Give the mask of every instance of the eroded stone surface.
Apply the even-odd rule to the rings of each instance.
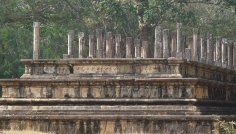
[[[23,60],[26,65],[25,74],[19,79],[14,79],[0,80],[2,87],[2,99],[0,99],[0,129],[5,130],[30,130],[47,132],[70,133],[128,133],[161,133],[171,134],[175,132],[180,133],[212,133],[219,134],[219,129],[217,119],[231,120],[235,120],[236,109],[231,107],[235,105],[236,98],[235,71],[226,68],[216,67],[202,63],[173,58],[163,59],[95,59],[91,58],[89,59],[74,59],[52,60]],[[226,116],[230,113],[231,116]]]
[[[1,129],[8,130],[29,130],[47,132],[63,134],[75,134],[79,133],[90,134],[95,134],[99,133],[106,134],[122,134],[120,133],[129,134],[127,133],[134,134],[139,133],[158,134],[171,134],[176,133],[180,134],[193,133],[197,133],[212,134],[211,130],[214,124],[210,123],[206,121],[180,121],[172,122],[168,121],[138,120],[122,120],[116,119],[118,120],[88,120],[68,121],[56,120],[52,121],[44,120],[23,120],[25,121],[17,120],[10,120],[7,122],[0,122],[1,126]]]

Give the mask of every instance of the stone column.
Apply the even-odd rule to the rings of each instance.
[[[113,45],[112,38],[112,33],[111,32],[107,32],[106,35],[106,58],[112,58],[113,56],[113,48],[112,45],[113,47],[112,43]]]
[[[126,40],[126,58],[132,58],[132,49],[133,41],[131,37],[127,37]]]
[[[115,57],[117,58],[121,58],[121,36],[122,35],[118,34],[115,36],[116,46],[116,50]]]
[[[236,70],[236,43],[234,41],[233,48],[233,69]]]
[[[142,48],[141,57],[144,58],[148,58],[148,41],[142,41]]]
[[[217,120],[216,122],[212,122],[212,130],[213,128],[212,134],[220,134],[220,124]]]
[[[177,23],[177,49],[176,58],[183,58],[183,51],[182,53],[183,48],[182,35],[182,23]]]
[[[96,49],[97,53],[96,51],[97,56],[95,57],[100,58],[104,57],[103,56],[103,42],[102,29],[98,29],[96,30],[96,34],[97,38],[96,36],[97,40],[97,51]]]
[[[70,58],[73,57],[73,50],[74,36],[74,30],[68,30],[68,55]]]
[[[154,58],[163,58],[163,48],[162,37],[163,39],[162,34],[162,28],[159,26],[158,25],[155,29],[155,37],[154,52]]]
[[[205,63],[206,61],[206,49],[205,38],[205,34],[203,33],[201,33],[201,42],[200,40],[201,44],[201,55],[200,62]]]
[[[186,39],[186,35],[182,35],[182,54],[184,57],[185,53],[185,48],[188,48],[186,46],[187,40]]]
[[[95,39],[94,35],[89,35],[89,54],[88,58],[94,58],[95,57],[94,53]]]
[[[191,49],[189,48],[185,48],[185,59],[190,60],[191,58]]]
[[[164,29],[163,32],[163,58],[169,58],[170,56],[169,40],[169,29]]]
[[[30,65],[25,65],[25,74],[32,74],[32,66]]]
[[[232,69],[233,61],[233,42],[232,41],[227,45],[228,57],[227,55],[228,59],[228,67],[226,68],[231,69]]]
[[[206,63],[210,65],[213,65],[213,59],[214,61],[213,56],[213,52],[214,50],[212,38],[212,34],[209,34],[207,38],[207,59]]]
[[[190,52],[193,56],[194,51],[193,46],[193,37],[189,37],[188,40],[188,49],[189,47],[191,52]],[[192,59],[192,55],[191,57],[190,61]]]
[[[83,32],[79,32],[78,35],[78,49],[79,47],[78,56],[79,54],[78,58],[84,58],[84,52],[85,48],[83,47],[85,47],[85,43],[84,34]]]
[[[214,44],[213,49],[213,65],[215,65],[216,57],[216,44]]]
[[[199,29],[195,28],[193,30],[193,58],[192,58],[194,61],[198,61],[198,30]]]
[[[172,32],[171,38],[172,36],[171,45],[172,48],[171,53],[171,57],[176,57],[177,47],[177,34],[175,31],[173,34]]]
[[[224,37],[222,40],[222,54],[221,52],[222,56],[222,61],[221,59],[222,63],[222,67],[224,68],[227,68],[228,63],[226,62],[228,61],[227,54],[228,56],[227,51],[227,41]]]
[[[140,58],[141,56],[141,43],[140,39],[136,39],[134,40],[135,52],[135,58]]]
[[[102,51],[102,58],[105,58],[106,56],[106,38],[105,40],[103,36],[103,38]],[[113,45],[113,44],[112,42],[112,48],[111,46],[112,49],[112,53],[115,48]]]
[[[39,47],[40,41],[40,22],[34,22],[33,25],[34,29],[34,33],[33,46],[33,59],[38,59],[39,57],[40,51]]]
[[[221,65],[221,37],[217,37],[216,39],[216,43],[215,54],[215,65],[221,67],[222,63]]]

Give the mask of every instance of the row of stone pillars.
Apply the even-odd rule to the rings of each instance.
[[[188,48],[185,48],[185,57],[183,58],[188,59],[193,61],[197,61],[199,62],[208,64],[224,68],[232,69],[236,69],[236,44],[231,41],[227,41],[227,39],[219,37],[216,37],[216,41],[214,45],[213,41],[213,37],[212,34],[208,34],[207,36],[203,33],[200,34],[200,38],[199,36],[198,29],[194,28],[193,31],[193,37],[190,37],[189,40],[188,44]]]
[[[196,61],[225,68],[232,69],[236,69],[236,44],[233,43],[221,38],[217,36],[215,44],[213,42],[213,38],[212,34],[208,34],[207,36],[203,33],[199,34],[198,28],[193,28],[193,36],[187,39],[182,34],[182,23],[177,23],[177,32],[172,32],[168,29],[162,29],[162,27],[158,26],[155,28],[155,32],[154,51],[153,57],[150,57],[150,52],[149,52],[151,44],[146,41],[142,41],[139,39],[134,39],[130,37],[126,37],[125,47],[123,48],[121,43],[122,39],[120,34],[113,36],[111,32],[107,32],[105,38],[104,38],[102,29],[96,29],[96,36],[92,35],[89,35],[89,46],[88,48],[89,52],[87,57],[85,57],[85,35],[82,31],[78,33],[78,58],[142,58],[166,58],[173,57],[181,59],[187,59],[192,61]],[[40,22],[34,22],[34,42],[33,59],[38,59],[39,55],[39,32]],[[73,56],[74,36],[74,31],[69,29],[68,34],[68,54],[64,54],[62,58],[76,58]],[[125,52],[122,50],[125,49]]]
[[[89,52],[88,57],[85,57],[85,37],[83,32],[79,32],[78,35],[78,47],[79,49],[78,54],[78,58],[123,58],[122,53],[121,36],[120,34],[116,34],[114,38],[111,32],[107,32],[105,38],[103,37],[103,33],[102,29],[97,29],[96,32],[96,37],[93,35],[89,35],[89,48],[88,46]],[[133,41],[132,37],[127,37],[126,40],[126,58],[148,58],[148,42],[146,41],[142,41],[142,43],[140,39],[136,39]],[[62,58],[72,58],[73,56],[73,47],[74,31],[70,30],[68,32],[68,54],[64,54]]]

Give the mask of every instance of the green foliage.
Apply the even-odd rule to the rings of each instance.
[[[222,133],[227,134],[235,134],[236,132],[236,122],[234,121],[228,122],[224,121],[220,121],[220,127],[222,131]]]
[[[201,31],[213,33],[218,36],[222,36],[234,40],[235,30],[236,26],[234,24],[236,20],[235,13],[235,7],[236,5],[234,0],[204,0],[202,1],[188,0],[117,0],[34,0],[0,0],[0,7],[0,78],[19,78],[24,71],[24,67],[19,59],[32,58],[32,51],[33,47],[32,43],[33,39],[33,29],[32,25],[35,20],[41,22],[40,45],[40,58],[61,58],[63,53],[67,53],[67,30],[75,29],[75,33],[82,32],[85,32],[86,35],[90,34],[95,34],[95,28],[101,28],[106,32],[110,31],[114,34],[120,33],[123,38],[128,36],[136,38],[141,38],[139,37],[146,34],[139,34],[141,33],[148,33],[151,40],[154,36],[153,30],[155,26],[160,25],[164,28],[170,28],[174,30],[177,22],[183,23],[185,34],[192,35],[192,27],[198,27]],[[75,47],[74,52],[76,57],[77,51],[77,35],[75,34]],[[88,39],[88,36],[86,36],[86,44]]]
[[[60,27],[60,26],[56,24],[52,24],[50,25],[42,26],[41,29],[40,46],[41,53],[39,54],[41,55],[40,57],[44,59],[56,58],[60,58],[62,53],[66,53],[67,47],[67,41],[65,37],[66,37],[67,33],[67,29],[64,27]]]
[[[31,54],[28,48],[30,47],[26,44],[32,44],[32,39],[28,38],[31,36],[31,33],[27,30],[23,28],[19,28],[17,29],[10,27],[5,27],[4,29],[0,29],[0,40],[1,44],[0,49],[0,64],[1,62],[0,71],[0,77],[1,77],[5,78],[10,76],[10,77],[14,78],[16,77],[20,77],[20,74],[22,74],[24,70],[20,61],[20,59],[25,58],[29,58]],[[33,47],[31,46],[30,46],[31,48]]]

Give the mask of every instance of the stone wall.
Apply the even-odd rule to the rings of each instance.
[[[164,121],[142,120],[121,120],[79,120],[75,121],[47,120],[10,120],[6,122],[0,122],[0,125],[5,128],[12,130],[30,130],[48,132],[52,132],[60,134],[66,134],[64,133],[73,134],[99,134],[97,133],[106,134],[120,134],[124,133],[135,134],[173,134],[178,132],[178,134],[185,134],[189,133],[198,134],[208,134],[212,133],[212,130],[215,126],[210,123],[206,121],[198,121],[194,122],[190,121]]]
[[[216,100],[235,101],[235,85],[228,83],[227,87],[222,82],[213,82],[209,80],[191,79],[183,78],[177,79],[170,79],[136,80],[129,79],[123,80],[114,80],[94,81],[63,81],[62,80],[53,82],[49,81],[37,81],[39,80],[31,81],[27,81],[23,80],[17,81],[12,81],[17,85],[6,86],[8,85],[2,87],[3,98],[141,98],[145,99],[158,98],[180,98],[184,99],[186,98],[205,99]],[[9,83],[3,83],[6,84],[11,84]],[[21,86],[16,86],[19,84]]]

